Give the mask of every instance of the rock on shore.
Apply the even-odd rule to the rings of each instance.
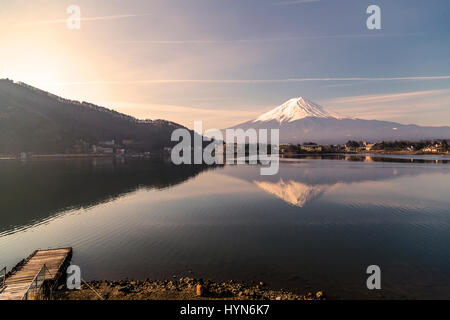
[[[265,284],[261,282],[257,285],[250,285],[242,283],[236,283],[231,280],[227,282],[222,282],[204,281],[186,277],[177,279],[160,281],[143,280],[139,281],[128,280],[116,281],[92,281],[87,284],[83,283],[80,290],[69,290],[64,286],[60,286],[55,293],[55,298],[65,300],[96,300],[101,298],[107,300],[191,300],[202,299],[253,300],[309,300],[324,299],[325,295],[322,291],[301,295],[283,290],[270,290]],[[197,297],[196,286],[202,282],[202,295]]]

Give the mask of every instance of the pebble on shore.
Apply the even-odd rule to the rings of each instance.
[[[325,294],[321,290],[315,294],[309,293],[305,295],[297,294],[283,290],[270,290],[263,281],[256,285],[250,285],[233,281],[223,282],[204,281],[188,277],[182,277],[178,279],[174,276],[172,280],[152,281],[148,279],[141,281],[130,280],[110,281],[94,281],[88,282],[89,286],[83,284],[80,290],[67,290],[63,285],[59,287],[55,294],[56,299],[71,300],[82,300],[99,299],[100,295],[103,299],[120,300],[177,300],[200,299],[220,299],[243,300],[321,300],[325,298]]]

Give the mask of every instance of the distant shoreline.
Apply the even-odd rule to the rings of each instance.
[[[283,155],[290,157],[291,156],[315,155],[412,155],[410,156],[419,155],[450,155],[450,153],[448,152],[432,153],[434,152],[424,152],[402,151],[389,151],[375,150],[373,151],[357,151],[335,152],[315,152],[293,153],[284,153]]]
[[[34,154],[28,157],[27,158],[27,159],[46,158],[92,158],[101,157],[103,158],[112,157],[116,156],[114,154],[110,155],[106,154]],[[0,156],[0,160],[20,160],[20,158],[16,156],[10,156],[4,155],[6,156]]]
[[[368,156],[373,155],[392,155],[415,156],[443,156],[450,155],[450,152],[438,152],[440,153],[413,151],[395,151],[375,150],[369,152],[359,151],[337,152],[315,152],[293,153],[286,153],[280,154],[280,158],[286,158],[302,156],[339,155],[364,155]],[[68,159],[75,158],[79,159],[88,158],[145,158],[164,155],[161,152],[150,153],[150,156],[142,154],[123,155],[111,154],[61,154],[34,154],[29,156],[25,159],[21,159],[16,156],[0,155],[0,160],[21,160],[44,159]]]
[[[80,158],[139,158],[148,157],[148,155],[140,154],[119,155],[117,154],[31,154],[26,159],[22,159],[16,156],[0,155],[0,160],[18,160],[41,159],[59,159]],[[157,152],[151,154],[151,156],[159,156],[163,153]]]

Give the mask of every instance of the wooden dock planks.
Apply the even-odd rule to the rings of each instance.
[[[72,252],[72,248],[57,248],[59,249],[38,250],[33,253],[23,265],[17,268],[6,280],[5,285],[0,293],[0,300],[19,300],[23,299],[29,287],[45,263],[48,270],[45,275],[45,279],[51,281],[57,281],[61,274],[63,266],[71,259]]]

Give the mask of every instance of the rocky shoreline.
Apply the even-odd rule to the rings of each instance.
[[[110,281],[93,281],[86,283],[82,283],[80,290],[68,290],[65,285],[60,285],[54,295],[54,299],[65,300],[98,300],[102,299],[107,300],[207,300],[211,299],[230,300],[320,300],[325,299],[325,294],[321,291],[314,293],[310,292],[303,295],[297,294],[284,290],[273,290],[267,287],[265,283],[261,282],[256,285],[235,282],[231,280],[227,282],[202,281],[201,279],[187,278],[160,281],[144,280],[136,281],[132,280]],[[200,283],[201,289],[201,295],[196,294]]]

